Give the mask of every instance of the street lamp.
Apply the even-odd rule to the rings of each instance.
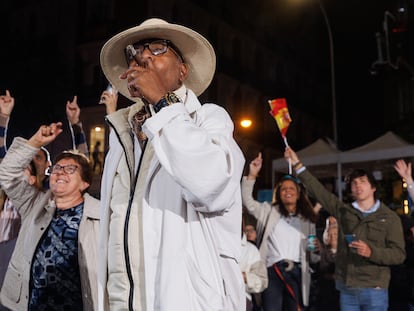
[[[337,118],[336,95],[335,72],[334,51],[332,31],[329,20],[325,9],[323,5],[322,0],[318,0],[319,4],[327,29],[329,41],[330,57],[331,81],[331,99],[332,119],[333,141],[338,148],[338,141]]]
[[[332,31],[329,19],[326,12],[325,8],[323,5],[322,0],[317,0],[325,22],[327,30],[329,42],[330,64],[331,91],[331,99],[332,121],[332,134],[334,143],[337,148],[339,144],[338,141],[337,111],[336,96],[335,71],[334,50]],[[342,170],[340,160],[338,157],[337,166],[337,184],[338,198],[342,201],[342,181],[341,183],[342,175]]]
[[[318,0],[319,4],[327,29],[328,36],[329,42],[330,60],[331,78],[331,96],[332,122],[333,140],[337,149],[339,144],[338,141],[337,116],[336,92],[335,75],[334,49],[332,32],[330,23],[324,6],[323,5],[322,0]],[[337,164],[337,191],[339,200],[342,200],[342,168],[341,163],[338,157]]]
[[[324,6],[322,2],[324,0],[317,0],[326,26],[329,42],[330,66],[331,90],[331,99],[332,121],[332,136],[334,142],[337,147],[338,145],[338,139],[337,118],[337,112],[336,95],[335,72],[334,48],[331,25]]]

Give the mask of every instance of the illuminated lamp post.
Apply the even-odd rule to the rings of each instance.
[[[322,0],[318,0],[321,11],[327,28],[329,43],[330,60],[331,90],[331,101],[332,117],[332,121],[333,139],[336,146],[338,146],[338,140],[337,119],[337,113],[336,94],[335,71],[334,51],[333,40],[332,32],[329,20],[324,7],[322,3]]]
[[[321,10],[327,29],[328,36],[329,42],[330,62],[331,76],[331,100],[332,118],[332,122],[333,140],[337,149],[339,144],[338,141],[337,116],[336,92],[335,73],[334,48],[332,32],[330,23],[324,6],[323,5],[322,0],[318,0],[319,6]],[[337,164],[337,188],[338,198],[342,201],[342,170],[341,166],[340,159],[338,159]]]
[[[317,0],[327,29],[327,31],[329,42],[330,66],[331,90],[331,99],[332,121],[332,134],[334,143],[337,148],[339,144],[338,141],[337,111],[336,94],[335,71],[334,46],[331,25],[324,6],[321,0]],[[342,193],[341,189],[342,185],[341,181],[342,177],[342,171],[341,166],[340,159],[338,159],[337,164],[337,184],[338,198],[342,201]]]

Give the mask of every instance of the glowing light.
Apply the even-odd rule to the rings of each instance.
[[[96,129],[95,130],[96,132],[100,132],[102,129],[102,128],[98,126],[94,128]]]
[[[240,125],[244,128],[248,128],[252,125],[252,121],[249,119],[243,119],[240,123]]]
[[[409,213],[409,209],[408,200],[403,200],[403,212],[404,214],[408,214]]]

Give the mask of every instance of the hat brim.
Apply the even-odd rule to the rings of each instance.
[[[159,19],[151,19],[138,26],[128,29],[116,35],[107,41],[103,47],[100,56],[101,66],[104,73],[109,82],[122,94],[133,101],[137,101],[137,98],[131,97],[127,87],[127,80],[122,80],[118,77],[128,69],[125,54],[125,49],[127,45],[136,43],[141,40],[152,38],[166,39],[172,42],[179,50],[188,68],[188,77],[183,83],[198,96],[202,94],[210,84],[214,76],[216,64],[216,58],[214,50],[209,42],[202,36],[198,33],[186,27],[179,25],[171,24]]]

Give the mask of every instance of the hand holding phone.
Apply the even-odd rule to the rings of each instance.
[[[106,107],[106,114],[110,114],[116,111],[117,107],[118,93],[115,87],[114,87],[110,84],[109,83],[106,89],[105,89],[101,95],[100,99],[99,104],[104,104]]]

